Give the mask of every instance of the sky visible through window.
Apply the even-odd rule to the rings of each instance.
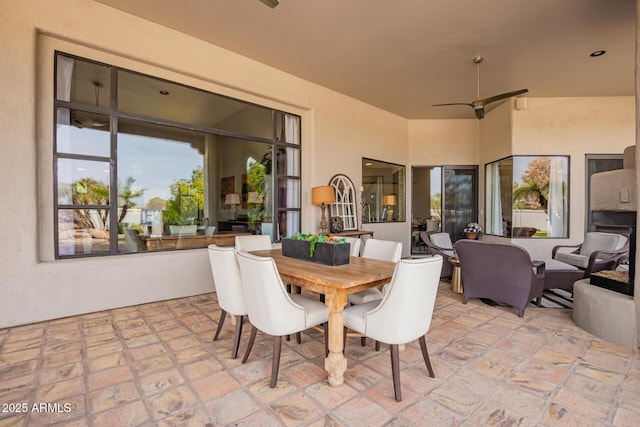
[[[170,185],[178,180],[191,178],[192,171],[197,167],[203,167],[203,156],[194,148],[190,144],[150,137],[120,134],[118,143],[119,181],[123,182],[130,176],[136,179],[132,190],[144,190],[143,194],[136,202],[140,207],[144,207],[149,200],[156,197],[166,200],[170,198]]]
[[[159,138],[119,133],[118,138],[118,173],[119,183],[124,183],[129,176],[135,179],[132,190],[144,190],[142,196],[133,201],[140,207],[144,208],[147,202],[156,196],[167,201],[170,197],[170,185],[181,179],[189,179],[193,170],[198,166],[203,167],[203,156],[188,143]],[[96,129],[79,129],[74,126],[67,126],[74,141],[82,141],[83,150],[84,154],[101,156],[105,155],[99,147],[103,146],[105,131]],[[88,177],[96,179],[109,185],[109,171],[103,162],[83,161],[79,163],[74,176],[80,179]]]

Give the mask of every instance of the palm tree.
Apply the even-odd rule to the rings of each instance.
[[[108,207],[109,201],[109,186],[92,178],[82,178],[72,184],[71,189],[72,203],[76,205],[95,205]],[[74,213],[74,221],[78,229],[90,229],[95,227],[92,221],[91,210],[85,209],[77,209]],[[105,229],[108,221],[108,216],[109,208],[95,210],[98,215],[92,218],[99,219],[102,223],[102,229]]]
[[[527,182],[521,185],[514,185],[513,194],[514,208],[525,209],[525,208],[542,209],[547,209],[547,199],[545,195],[545,190],[540,188],[535,182]],[[548,194],[548,189],[546,193]]]
[[[118,192],[118,196],[121,203],[122,209],[118,220],[118,224],[121,224],[125,217],[130,206],[135,206],[132,200],[141,197],[145,190],[142,189],[135,191],[132,188],[136,180],[131,176],[127,178],[125,185],[121,186]]]

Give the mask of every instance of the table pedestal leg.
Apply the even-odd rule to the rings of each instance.
[[[453,269],[451,282],[452,286],[452,291],[455,293],[463,293],[463,286],[462,282],[460,264],[459,259],[455,258],[449,258],[449,262],[453,265]]]
[[[327,294],[325,298],[325,303],[329,308],[328,331],[329,341],[328,339],[329,353],[325,361],[325,368],[328,373],[328,383],[332,386],[338,386],[343,384],[344,380],[344,373],[347,367],[347,361],[343,353],[343,310],[347,302],[347,295],[335,293],[333,294]]]

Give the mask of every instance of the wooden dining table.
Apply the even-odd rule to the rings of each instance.
[[[337,266],[330,266],[283,256],[281,249],[250,252],[255,255],[273,258],[283,282],[290,283],[320,294],[325,294],[325,304],[329,307],[328,330],[328,341],[329,353],[325,360],[325,368],[328,373],[328,383],[332,386],[338,386],[342,384],[347,366],[347,362],[343,352],[343,310],[347,303],[348,294],[370,288],[387,284],[392,277],[397,263],[358,257],[351,257],[349,264]]]

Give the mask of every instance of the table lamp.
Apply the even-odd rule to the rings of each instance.
[[[321,186],[312,188],[312,205],[320,205],[322,213],[321,217],[320,228],[322,235],[326,235],[328,230],[328,225],[325,214],[326,204],[331,203],[335,203],[335,194],[334,190],[332,186]]]
[[[387,214],[386,219],[387,221],[391,221],[393,217],[393,208],[397,203],[397,199],[396,195],[392,194],[390,195],[383,195],[383,201],[382,199],[383,204],[387,209]]]
[[[254,192],[249,192],[248,195],[247,203],[252,204],[262,204],[263,202],[263,195],[262,193]]]
[[[231,193],[233,194],[226,194],[224,203],[225,205],[229,205],[231,209],[231,218],[229,219],[235,220],[236,218],[236,206],[240,204],[240,195],[235,193]]]

